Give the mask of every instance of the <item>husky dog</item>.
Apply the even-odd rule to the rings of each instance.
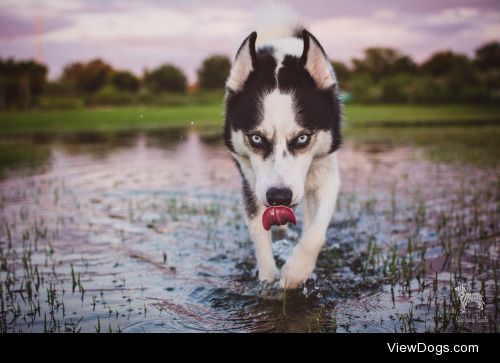
[[[279,275],[281,288],[296,288],[309,277],[315,267],[318,255],[325,241],[325,235],[334,211],[340,183],[336,152],[341,144],[340,124],[341,120],[341,106],[335,73],[319,41],[307,29],[291,30],[288,35],[260,42],[258,32],[252,32],[242,43],[235,58],[226,86],[224,140],[241,174],[243,185],[243,197],[246,208],[246,220],[251,238],[255,246],[259,280],[273,282]],[[271,232],[263,229],[262,218],[266,208],[273,206],[286,206],[294,209],[303,201],[303,234],[279,274],[273,257]]]

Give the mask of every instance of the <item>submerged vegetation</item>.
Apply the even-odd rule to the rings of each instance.
[[[338,332],[378,331],[414,332],[473,331],[499,332],[499,288],[500,185],[495,171],[462,164],[433,164],[421,159],[417,149],[390,144],[383,145],[384,153],[348,138],[342,150],[343,190],[315,272],[302,289],[285,293],[275,286],[261,285],[256,280],[253,250],[245,227],[236,174],[219,141],[190,132],[162,144],[160,135],[134,136],[121,147],[113,143],[82,144],[78,152],[63,144],[54,147],[58,160],[47,169],[30,174],[10,174],[0,183],[0,331],[81,332],[170,331],[273,331]],[[284,234],[276,233],[273,248],[279,265],[285,262],[299,234],[300,224]],[[456,288],[462,283],[468,291],[480,293],[485,303],[484,311],[472,305],[462,313]]]

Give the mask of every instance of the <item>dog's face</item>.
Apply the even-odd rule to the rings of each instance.
[[[256,33],[252,33],[243,43],[239,50],[227,84],[225,124],[225,140],[240,168],[242,175],[247,181],[255,199],[263,205],[286,205],[294,207],[300,202],[304,194],[306,178],[311,164],[315,158],[321,157],[336,150],[340,143],[340,106],[337,95],[335,76],[330,64],[317,40],[305,30],[300,38],[291,38],[276,47],[268,46],[255,50]]]

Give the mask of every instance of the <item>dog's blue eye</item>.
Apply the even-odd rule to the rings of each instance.
[[[261,144],[262,142],[262,137],[258,135],[252,135],[251,137],[251,141],[255,144]]]
[[[299,136],[297,139],[297,144],[301,145],[306,144],[309,140],[309,135],[304,134],[304,135]]]
[[[296,149],[299,149],[304,148],[310,143],[311,139],[311,135],[309,134],[304,134],[300,135],[294,139],[289,143],[289,147]]]

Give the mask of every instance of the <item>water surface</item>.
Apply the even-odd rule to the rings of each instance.
[[[240,200],[240,178],[217,133],[189,129],[146,133],[90,134],[12,141],[19,149],[35,147],[43,156],[28,158],[21,168],[8,168],[0,181],[0,233],[1,331],[187,332],[192,331],[248,332],[279,331],[290,332],[499,331],[499,295],[500,184],[499,169],[428,161],[417,147],[376,142],[347,141],[339,152],[342,186],[337,209],[315,272],[301,289],[284,292],[275,286],[257,282],[253,249],[243,218],[244,209]],[[297,241],[302,226],[300,222],[284,233],[274,233],[273,251],[280,267]],[[486,304],[483,311],[473,307],[461,314],[455,286],[463,284],[468,290],[481,293]]]

